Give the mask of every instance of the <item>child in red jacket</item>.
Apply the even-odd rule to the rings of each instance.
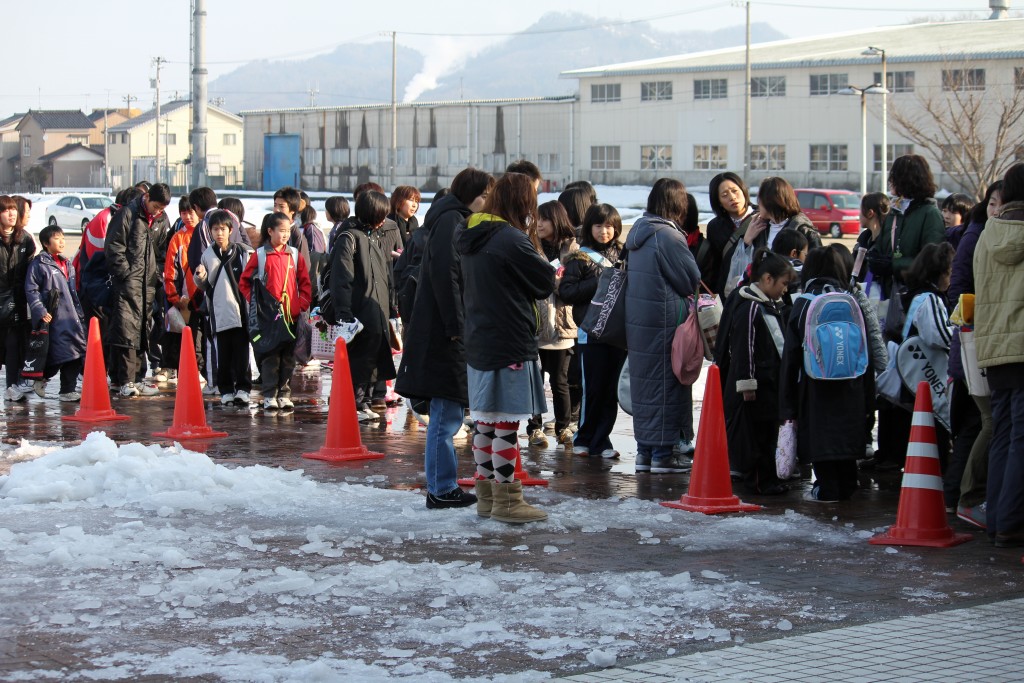
[[[261,279],[270,294],[284,305],[284,313],[293,331],[291,340],[280,345],[271,352],[257,355],[257,361],[260,366],[264,411],[290,411],[295,408],[290,396],[290,381],[295,365],[294,321],[300,313],[308,309],[311,301],[311,284],[307,266],[295,249],[287,246],[293,224],[286,215],[276,212],[266,216],[261,227],[261,248],[250,257],[239,283],[239,289],[244,299],[250,302],[254,277]],[[265,260],[263,272],[258,272],[261,251]]]

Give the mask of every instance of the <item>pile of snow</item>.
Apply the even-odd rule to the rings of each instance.
[[[50,629],[89,637],[91,652],[79,653],[100,670],[90,677],[216,675],[231,680],[329,680],[343,675],[369,681],[415,675],[427,681],[473,674],[512,643],[526,661],[556,660],[562,669],[610,666],[620,659],[695,641],[739,640],[738,631],[785,631],[793,622],[839,618],[802,607],[801,596],[783,596],[710,570],[686,572],[684,550],[817,543],[833,546],[862,542],[852,529],[827,526],[797,514],[720,518],[677,512],[638,499],[588,501],[548,492],[530,492],[550,513],[550,522],[516,528],[476,517],[471,510],[440,513],[424,509],[422,494],[358,484],[317,482],[300,472],[258,466],[228,467],[178,447],[118,445],[101,433],[93,433],[80,445],[39,454],[35,460],[16,463],[0,481],[0,595],[7,619],[25,629]],[[560,559],[579,536],[621,545],[612,550],[628,556],[630,545],[658,545],[680,557],[680,572],[667,576],[655,571],[570,571],[548,562]],[[274,647],[279,637],[307,632],[319,647],[316,657],[290,660]],[[162,652],[150,642],[155,633],[175,634]],[[495,546],[512,551],[501,565],[494,561]],[[540,679],[546,672],[520,672],[514,680]]]

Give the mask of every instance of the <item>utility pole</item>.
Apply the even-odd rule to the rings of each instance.
[[[317,81],[315,84],[308,84],[307,89],[310,98],[309,103],[310,108],[315,107],[315,98],[319,91],[319,85]]]
[[[206,184],[207,158],[206,154],[207,132],[207,81],[208,75],[205,59],[206,0],[194,0],[193,23],[192,118],[191,150],[191,169],[192,187],[199,187]]]
[[[152,59],[156,69],[156,75],[151,84],[155,89],[155,111],[156,133],[157,137],[155,143],[156,182],[162,182],[161,171],[161,166],[160,143],[159,139],[160,131],[160,118],[161,114],[160,107],[160,73],[162,65],[167,61],[160,57]]]
[[[396,184],[397,146],[397,45],[396,41],[398,32],[392,31],[392,98],[391,107],[392,111],[391,150],[390,183],[392,190]]]
[[[109,167],[109,144],[108,120],[107,115],[110,108],[110,91],[108,88],[106,107],[104,110],[104,174],[105,186],[111,188],[111,179]]]

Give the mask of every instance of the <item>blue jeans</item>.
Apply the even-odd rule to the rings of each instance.
[[[990,537],[997,533],[1024,534],[1024,389],[1004,390],[993,389],[991,393],[992,423],[994,428],[989,451],[989,469],[987,485],[987,532]]]
[[[425,469],[428,492],[435,495],[441,495],[457,488],[457,459],[452,439],[463,425],[464,407],[458,403],[440,398],[432,398],[430,403],[429,420],[427,428],[425,456]]]

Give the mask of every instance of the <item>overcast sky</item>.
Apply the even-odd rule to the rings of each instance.
[[[723,0],[647,0],[633,3],[599,0],[553,2],[546,0],[476,3],[440,1],[340,2],[336,0],[287,0],[278,4],[259,0],[207,0],[207,56],[211,80],[250,60],[298,58],[329,51],[342,42],[384,40],[384,32],[398,31],[398,42],[423,51],[473,49],[504,38],[499,35],[464,35],[522,31],[550,11],[577,11],[602,20],[617,22],[648,19],[662,30],[741,28],[745,15],[740,3]],[[122,0],[37,0],[11,3],[4,10],[4,39],[0,65],[5,81],[0,98],[0,117],[29,109],[85,109],[122,106],[126,94],[139,98],[133,105],[145,109],[152,107],[152,57],[167,59],[162,78],[162,101],[189,90],[189,49],[190,3],[186,0],[141,3]],[[922,19],[987,18],[987,0],[753,0],[752,21],[768,23],[789,36],[796,37],[902,23]],[[429,33],[437,36],[417,36],[412,33]]]

